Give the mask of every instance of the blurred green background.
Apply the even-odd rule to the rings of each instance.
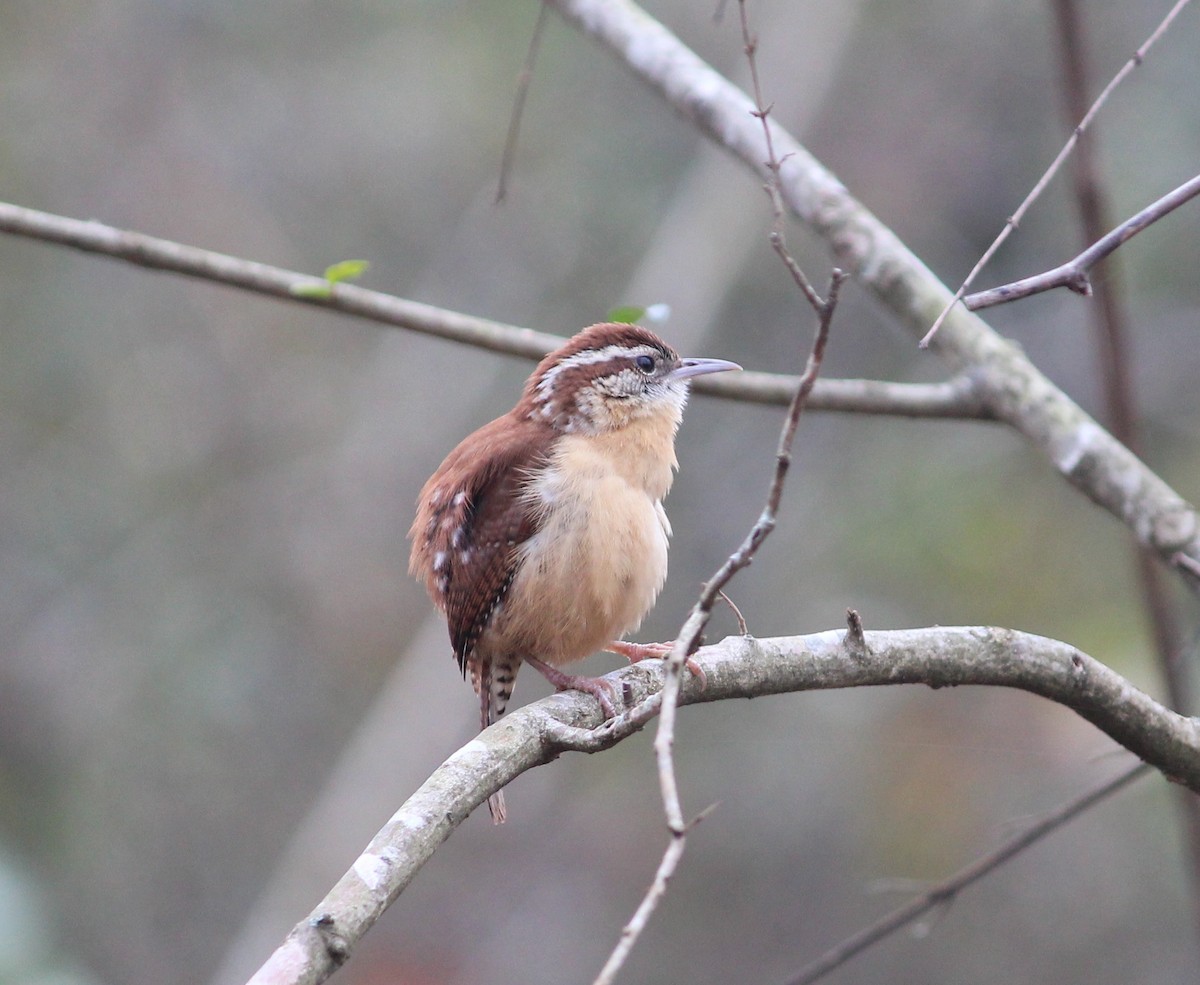
[[[476,701],[457,676],[443,627],[407,570],[406,532],[419,485],[459,438],[513,403],[529,364],[27,241],[0,239],[0,982],[85,984],[243,982],[417,784],[474,731]],[[0,198],[314,273],[348,256],[371,260],[366,287],[566,335],[620,304],[670,303],[664,334],[689,354],[735,358],[751,369],[799,370],[811,319],[765,241],[770,216],[757,180],[704,142],[596,46],[550,16],[505,205],[492,204],[515,84],[538,9],[534,0],[336,3],[209,0],[8,1],[0,6]],[[878,879],[940,879],[1040,813],[1122,769],[1128,757],[1068,711],[1025,695],[986,689],[805,694],[684,711],[677,744],[683,796],[693,812],[719,799],[622,980],[642,983],[776,981],[903,897],[869,892]],[[1123,527],[1068,488],[1042,458],[998,426],[813,415],[804,421],[778,533],[730,590],[759,637],[836,628],[853,605],[869,627],[994,623],[1067,639],[1159,694]],[[949,283],[959,283],[1066,136],[1052,20],[1044,2],[756,3],[765,94],[781,120]],[[336,979],[347,984],[590,982],[643,891],[666,842],[648,733],[601,757],[569,756],[514,783],[506,827],[473,816],[442,849]],[[901,935],[847,966],[832,981],[1175,983],[1195,980],[1194,913],[1166,783],[1143,780],[966,894],[919,938]],[[1121,250],[1119,276],[1133,313],[1135,373],[1151,465],[1189,499],[1200,497],[1200,279],[1195,275],[1200,216],[1194,202]],[[781,412],[695,399],[680,437],[671,580],[639,638],[670,639],[699,586],[759,515]],[[1191,8],[1105,109],[1097,132],[1115,214],[1130,214],[1193,175],[1200,152],[1197,12]],[[1098,413],[1099,386],[1085,300],[1060,292],[996,311],[989,319],[1086,408]],[[851,285],[836,323],[826,375],[933,381],[944,370]],[[986,286],[1059,264],[1079,246],[1069,185],[1061,176],[983,277]],[[1167,5],[1083,1],[1096,92],[1152,30]],[[723,73],[746,79],[735,8],[668,0],[648,7]],[[795,229],[793,250],[820,283],[830,263],[817,242]],[[527,672],[517,702],[549,690]],[[737,631],[719,612],[709,637]]]

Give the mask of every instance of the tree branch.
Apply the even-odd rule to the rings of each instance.
[[[860,640],[842,631],[773,639],[730,638],[695,654],[708,682],[705,688],[687,674],[681,682],[681,705],[809,690],[909,683],[939,688],[969,684],[1019,688],[1067,706],[1174,781],[1200,793],[1200,721],[1174,714],[1104,665],[1066,643],[1011,630],[986,627],[937,628],[865,632]],[[524,706],[479,735],[444,762],[385,825],[346,874],[250,980],[255,985],[312,985],[325,980],[348,956],[358,941],[468,814],[520,774],[571,750],[592,752],[611,747],[646,724],[625,714],[604,724],[596,700],[579,692],[563,692]],[[662,687],[665,667],[644,661],[608,676],[620,687],[629,687],[639,708]]]
[[[508,181],[516,151],[524,108],[547,18],[548,7],[544,1],[539,6],[538,15],[530,41],[525,61],[518,76],[517,87],[503,150],[495,202],[500,203],[506,200]]]
[[[955,305],[930,347],[957,372],[971,379],[989,410],[1024,436],[1078,489],[1132,529],[1139,541],[1175,571],[1193,592],[1200,593],[1200,514],[1041,373],[1016,346],[998,336],[980,317]],[[837,264],[850,272],[918,339],[951,298],[953,293],[786,130],[770,119],[773,143],[780,160],[780,190],[789,209],[829,245]],[[763,137],[753,102],[630,0],[550,0],[566,19],[604,46],[699,130],[765,179]]]
[[[1200,174],[1119,225],[1070,261],[1048,271],[1001,286],[972,294],[962,299],[965,306],[973,311],[1023,298],[1059,287],[1066,287],[1072,291],[1087,296],[1093,293],[1089,276],[1091,268],[1108,256],[1129,239],[1200,193]]]
[[[1003,844],[851,936],[807,965],[788,981],[787,985],[811,985],[858,954],[933,910],[950,904],[962,890],[975,883],[1024,850],[1146,773],[1150,767],[1140,763],[1110,780],[1057,808],[1028,828],[1011,837]]]
[[[114,227],[99,222],[77,220],[0,201],[0,232],[31,238],[269,296],[534,361],[562,345],[566,338],[443,309],[346,283],[330,285],[322,278]],[[893,414],[902,417],[993,420],[994,416],[985,405],[969,375],[963,374],[939,384],[909,384],[869,380],[819,380],[809,402],[809,409],[872,414]],[[693,390],[725,399],[788,406],[799,383],[799,376],[748,371],[731,380],[698,378]],[[313,287],[329,288],[320,296],[303,293]]]
[[[563,343],[560,337],[470,316],[377,292],[347,283],[328,284],[326,279],[113,227],[93,220],[83,221],[0,202],[0,231],[117,258],[152,269],[167,271],[231,286],[291,302],[317,307],[486,349],[536,360]],[[326,295],[309,295],[305,289],[331,287]]]
[[[1070,136],[1055,158],[1013,214],[1009,217],[1000,233],[977,262],[950,300],[934,320],[928,331],[921,339],[921,346],[926,347],[945,320],[950,310],[963,295],[1012,232],[1016,229],[1024,215],[1039,197],[1073,150],[1111,94],[1135,68],[1141,65],[1150,49],[1164,34],[1190,0],[1178,0],[1147,39],[1128,60],[1104,88],[1088,110],[1075,126]]]

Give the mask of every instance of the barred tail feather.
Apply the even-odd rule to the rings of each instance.
[[[503,715],[511,695],[520,660],[510,660],[501,661],[485,660],[471,665],[472,683],[480,698],[480,725],[481,731],[487,728]],[[495,824],[505,823],[506,817],[506,807],[502,790],[488,797],[489,811]]]

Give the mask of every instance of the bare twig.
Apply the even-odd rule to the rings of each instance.
[[[859,612],[851,607],[846,610],[847,620],[847,630],[844,640],[844,645],[851,654],[857,654],[864,653],[866,647],[863,624]]]
[[[1004,863],[1149,771],[1149,767],[1142,762],[1116,777],[1055,809],[1038,822],[917,897],[854,934],[806,966],[788,981],[787,985],[811,985],[867,948],[891,935],[930,911],[950,904],[961,891],[990,873]]]
[[[304,304],[500,353],[536,360],[563,344],[563,337],[472,316],[340,282],[320,295],[303,293],[306,287],[329,285],[321,278],[114,227],[95,221],[83,221],[0,202],[0,231],[257,293],[297,304]],[[994,420],[971,376],[961,375],[938,384],[909,384],[870,380],[819,380],[810,398],[809,409],[923,418]],[[798,376],[748,371],[729,381],[710,376],[696,381],[695,391],[732,400],[788,406],[798,383]]]
[[[834,270],[807,364],[781,433],[773,477],[768,492],[766,506],[748,536],[705,585],[665,662],[664,688],[612,723],[612,727],[598,730],[595,740],[609,745],[619,730],[637,728],[656,715],[660,718],[655,744],[661,794],[671,837],[653,881],[595,981],[595,985],[609,985],[620,970],[666,890],[667,884],[682,857],[688,829],[678,792],[673,757],[675,714],[679,699],[684,662],[695,650],[722,589],[738,571],[747,566],[774,526],[791,457],[791,448],[800,415],[820,368],[840,288],[846,276],[841,270]],[[586,739],[588,751],[599,748]]]
[[[770,109],[763,99],[756,55],[758,40],[751,30],[744,0],[739,0],[738,5],[743,44],[751,79],[755,108],[752,113],[762,124],[766,153],[764,164],[769,174],[764,187],[772,204],[773,224],[769,239],[773,249],[812,308],[820,315],[823,302],[787,248],[785,233],[785,210],[780,187],[780,171],[783,161],[776,155],[771,129],[767,121]]]
[[[698,647],[701,635],[724,588],[736,573],[748,565],[774,526],[791,459],[791,450],[799,419],[818,376],[845,273],[834,268],[826,298],[820,298],[788,250],[784,236],[784,208],[779,189],[779,162],[774,151],[758,79],[755,41],[751,35],[744,0],[738,0],[744,46],[754,86],[756,108],[753,114],[762,122],[766,142],[768,178],[766,186],[772,205],[774,219],[769,242],[819,318],[814,341],[780,436],[774,473],[768,490],[766,506],[746,539],[705,584],[666,661],[662,694],[655,696],[659,719],[655,742],[660,788],[670,839],[652,882],[593,985],[611,985],[660,902],[684,852],[689,825],[685,823],[673,755],[677,705],[685,662]]]
[[[1190,0],[1178,0],[1147,39],[1109,82],[1080,121],[1054,160],[1005,224],[1001,232],[984,253],[955,293],[939,314],[919,344],[922,349],[927,347],[953,307],[965,294],[978,275],[995,254],[1058,171],[1081,137],[1114,90],[1137,67],[1142,64],[1148,52],[1170,26]]]
[[[1200,562],[1195,559],[1180,552],[1172,558],[1172,564],[1187,570],[1195,577],[1200,578]]]
[[[681,831],[672,836],[656,870],[653,880],[628,923],[623,927],[617,943],[593,985],[609,985],[623,966],[660,900],[664,896],[670,879],[677,868],[686,847],[685,833]]]
[[[748,625],[740,609],[723,590],[718,592],[718,596],[723,600],[730,609],[734,615],[738,625],[740,635],[748,635]]]
[[[1059,287],[1065,287],[1084,296],[1092,294],[1089,270],[1135,235],[1196,196],[1200,193],[1200,174],[1119,225],[1070,261],[1048,271],[1001,286],[972,294],[961,299],[968,310],[977,310],[1023,298]]]
[[[0,202],[0,231],[116,258],[147,268],[166,271],[237,288],[302,305],[316,307],[491,350],[537,360],[563,343],[561,337],[442,309],[346,283],[331,285],[323,278],[207,250],[107,225],[93,220],[83,221]],[[328,288],[321,294],[306,292],[313,287]]]
[[[544,33],[549,7],[544,0],[541,4],[524,63],[518,77],[518,83],[503,152],[495,202],[499,203],[504,201],[507,194],[508,178],[510,174],[519,136],[520,126],[541,40]]]
[[[920,418],[995,421],[995,416],[982,398],[975,374],[960,374],[940,383],[920,384],[858,379],[818,379],[810,395],[807,410],[811,412],[817,410]],[[748,371],[723,379],[719,376],[702,377],[697,380],[697,391],[711,397],[788,407],[799,383],[799,376]]]

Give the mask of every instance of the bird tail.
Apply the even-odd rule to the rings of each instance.
[[[514,686],[519,661],[504,661],[486,660],[472,666],[472,683],[480,699],[480,726],[482,732],[504,714]],[[495,824],[504,823],[507,817],[505,801],[501,790],[489,797],[488,802],[489,811]]]

